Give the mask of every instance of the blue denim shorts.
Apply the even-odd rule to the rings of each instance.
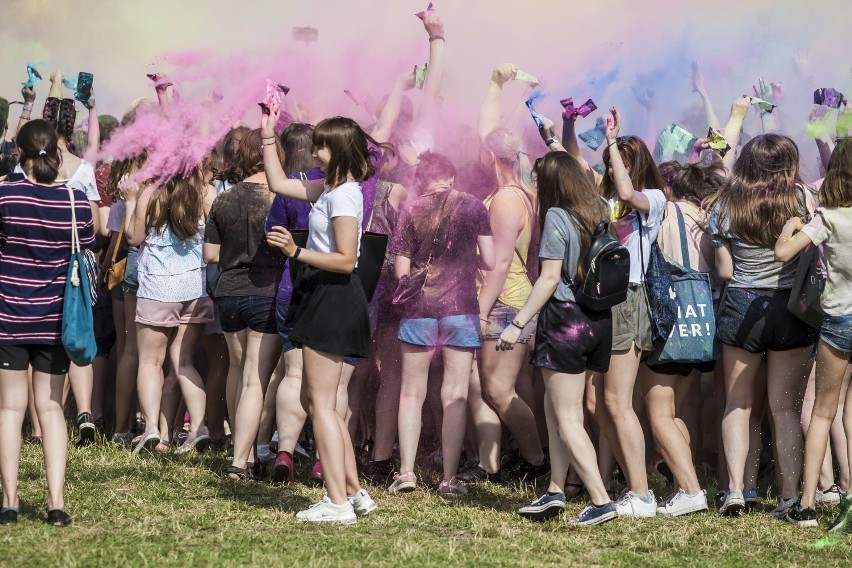
[[[138,275],[138,247],[129,247],[127,257],[125,271],[125,277],[123,287],[124,293],[136,294],[139,288]]]
[[[253,296],[225,296],[216,299],[221,328],[226,333],[232,333],[241,331],[247,328],[260,333],[277,334],[276,315],[276,301],[275,297]]]
[[[439,318],[425,318],[405,319],[401,320],[398,338],[403,342],[414,345],[431,347],[442,346],[447,346],[463,348],[481,348],[480,331],[480,325],[478,314],[467,314],[450,316]]]
[[[289,339],[290,334],[293,330],[293,323],[286,323],[286,316],[289,309],[289,304],[280,302],[276,302],[276,324],[278,333],[282,343],[282,352],[285,353],[297,348]],[[351,357],[344,357],[344,363],[353,366],[358,365],[359,359]]]
[[[838,316],[826,315],[823,320],[822,326],[820,332],[819,339],[838,350],[845,352],[852,352],[852,314]]]
[[[488,322],[485,327],[484,334],[484,339],[490,341],[497,341],[504,330],[511,325],[513,320],[520,310],[509,306],[497,301],[492,308],[488,316]],[[524,344],[528,344],[535,333],[538,316],[536,314],[525,326],[519,337],[517,343]]]

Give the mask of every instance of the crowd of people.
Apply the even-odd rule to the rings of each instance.
[[[30,443],[43,445],[48,488],[47,523],[65,527],[66,405],[75,406],[74,443],[83,447],[106,439],[142,457],[167,452],[219,451],[229,456],[228,481],[296,484],[299,456],[312,461],[311,477],[325,485],[322,500],[295,515],[300,521],[352,524],[378,507],[366,487],[385,489],[392,500],[424,486],[418,474],[430,466],[440,471],[439,495],[452,500],[477,483],[549,483],[541,497],[519,509],[518,515],[538,521],[560,516],[568,499],[587,493],[588,504],[569,524],[587,527],[621,517],[678,516],[713,509],[736,516],[759,506],[758,477],[768,478],[779,501],[769,514],[800,526],[817,526],[819,506],[840,506],[830,531],[852,530],[850,356],[852,344],[852,147],[847,137],[851,113],[843,103],[814,105],[812,123],[836,115],[836,135],[817,134],[821,179],[803,179],[799,149],[772,112],[781,89],[761,82],[754,97],[737,98],[722,129],[697,68],[692,81],[705,104],[708,135],[678,147],[667,129],[653,141],[621,133],[622,113],[610,107],[597,142],[576,134],[584,114],[568,103],[559,125],[533,110],[533,134],[501,121],[502,86],[521,75],[511,63],[494,68],[476,124],[474,150],[445,152],[439,122],[445,31],[437,11],[421,13],[431,53],[424,77],[400,76],[368,122],[340,116],[312,122],[295,110],[264,106],[259,129],[236,125],[197,166],[164,180],[144,179],[147,148],[120,160],[98,152],[105,141],[133,123],[143,104],[167,112],[171,82],[152,75],[158,102],[139,102],[120,119],[99,116],[94,96],[86,101],[88,128],[80,133],[75,108],[56,71],[40,119],[34,116],[36,90],[27,86],[13,144],[5,143],[0,191],[0,524],[16,523],[19,506],[17,489],[23,425]],[[93,288],[90,330],[69,319],[68,295],[81,280]],[[71,326],[97,344],[90,357],[72,356],[66,346]],[[699,467],[710,444],[715,454],[715,497],[708,498]],[[666,475],[672,492],[660,502],[649,488],[650,470]],[[759,132],[743,132],[751,109],[760,114]],[[417,106],[405,95],[423,79]],[[71,253],[77,246],[90,261],[80,266]]]

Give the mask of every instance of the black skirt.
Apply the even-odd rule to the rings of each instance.
[[[309,266],[302,266],[294,282],[294,290],[286,321],[294,327],[289,339],[297,348],[308,347],[314,350],[348,357],[365,358],[369,355],[371,336],[367,300],[360,280],[356,274],[342,274],[325,271]]]
[[[597,311],[589,310],[573,302],[561,302],[551,297],[539,313],[534,352],[534,364],[538,367],[549,369],[562,373],[579,374],[587,371],[604,372],[608,371],[612,349],[612,321],[611,310]]]

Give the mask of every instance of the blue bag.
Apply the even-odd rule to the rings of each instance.
[[[95,338],[91,296],[90,291],[84,256],[80,249],[80,243],[77,225],[74,195],[73,190],[69,187],[72,217],[72,249],[65,288],[62,312],[62,320],[61,339],[66,352],[73,363],[81,367],[89,365],[94,361],[97,353],[97,346]]]
[[[677,218],[681,243],[683,266],[672,263],[677,270],[671,276],[676,296],[677,312],[677,320],[666,342],[656,347],[649,357],[649,365],[672,362],[695,363],[714,361],[719,357],[714,309],[709,274],[692,270],[690,266],[689,252],[686,243],[686,233],[684,219],[680,208],[676,206]]]
[[[648,267],[644,267],[644,257],[642,237],[643,225],[640,213],[636,211],[637,219],[639,226],[640,262],[642,262],[645,294],[649,309],[649,318],[652,343],[655,348],[665,344],[677,320],[677,305],[674,299],[675,294],[674,287],[668,266],[656,240],[651,243],[649,255]]]

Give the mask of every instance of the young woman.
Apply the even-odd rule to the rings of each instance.
[[[475,349],[481,346],[475,283],[477,266],[484,270],[493,269],[494,249],[488,213],[480,200],[452,189],[456,170],[446,157],[428,152],[421,155],[414,177],[419,196],[401,216],[390,251],[395,255],[396,276],[404,287],[412,274],[422,273],[425,279],[415,295],[403,303],[399,339],[402,343],[402,383],[398,420],[401,466],[389,488],[390,492],[414,491],[417,480],[413,470],[421,431],[421,416],[426,394],[430,364],[436,348],[440,348],[443,356],[444,372],[441,388],[443,478],[438,490],[440,495],[450,498],[465,494],[467,490],[456,476],[465,432],[468,382]]]
[[[677,516],[708,509],[705,491],[701,489],[694,466],[690,441],[700,433],[690,430],[678,411],[695,388],[699,390],[701,373],[713,371],[716,362],[712,362],[697,364],[675,362],[653,365],[643,363],[640,372],[650,425],[654,440],[674,478],[675,490],[657,509],[658,515]],[[724,182],[721,163],[679,165],[675,162],[669,164],[664,191],[669,199],[659,233],[658,242],[665,256],[681,265],[687,260],[692,268],[701,272],[710,272],[714,267],[714,255],[707,230],[707,219],[699,204],[708,195],[716,191]],[[682,216],[685,230],[688,259],[683,259],[681,236],[679,228],[678,215]]]
[[[596,525],[617,517],[616,505],[609,498],[598,468],[595,449],[584,426],[584,393],[587,380],[608,370],[612,347],[612,316],[610,310],[592,311],[575,303],[574,291],[584,278],[580,264],[591,244],[592,231],[607,216],[607,209],[580,163],[566,152],[551,152],[536,162],[535,170],[540,208],[540,222],[543,229],[540,254],[542,269],[527,302],[501,334],[497,347],[502,350],[512,350],[526,323],[539,313],[535,345],[535,366],[541,368],[545,384],[545,408],[550,444],[551,481],[545,495],[519,510],[519,515],[536,520],[544,520],[561,514],[565,503],[564,488],[569,465],[576,471],[589,493],[591,501],[578,516],[568,522],[574,525]]]
[[[241,180],[217,197],[212,206],[205,230],[204,262],[220,264],[221,272],[216,288],[216,304],[229,351],[230,373],[237,377],[240,387],[236,402],[236,412],[231,425],[234,448],[233,462],[227,471],[228,478],[243,479],[248,477],[247,464],[256,440],[267,386],[280,357],[281,347],[277,332],[275,296],[282,273],[283,256],[280,250],[272,248],[266,242],[264,225],[272,203],[264,172],[260,129],[247,132],[238,147],[228,178]],[[276,144],[280,161],[284,157],[280,145]]]
[[[536,218],[536,196],[524,185],[521,167],[521,141],[510,131],[499,127],[485,137],[483,156],[494,172],[497,187],[484,201],[494,233],[496,260],[494,270],[486,273],[479,295],[479,316],[483,326],[483,346],[481,352],[481,375],[474,370],[471,378],[475,392],[482,392],[482,399],[491,408],[484,408],[475,397],[471,402],[476,424],[479,447],[479,465],[464,476],[470,480],[486,478],[498,473],[500,466],[500,446],[502,431],[497,420],[487,418],[495,412],[518,444],[523,461],[515,475],[530,481],[547,474],[549,469],[539,436],[534,414],[528,402],[519,396],[516,388],[522,369],[529,359],[524,349],[501,351],[496,349],[497,340],[505,327],[513,320],[526,301],[532,289],[532,266],[528,266],[528,255],[539,235]],[[535,329],[535,318],[531,318],[517,342],[528,346]]]
[[[825,258],[827,277],[826,285],[821,297],[821,307],[826,314],[820,331],[816,364],[816,398],[805,444],[804,478],[801,502],[793,507],[785,516],[788,521],[801,526],[817,526],[817,515],[815,509],[815,497],[820,470],[826,451],[830,428],[837,410],[844,378],[847,374],[852,346],[852,237],[852,142],[847,138],[838,143],[830,158],[826,176],[819,190],[819,208],[809,223],[804,224],[799,216],[791,217],[784,226],[775,246],[775,258],[781,262],[787,262],[808,246],[822,245]],[[847,495],[842,504],[841,513],[829,531],[840,531],[852,525],[852,497]],[[852,438],[852,390],[847,389],[843,420],[848,446]],[[851,446],[846,454],[852,455]]]
[[[146,422],[146,431],[135,444],[134,453],[155,447],[171,433],[160,430],[161,410],[167,425],[173,420],[175,408],[161,408],[164,392],[163,365],[167,356],[171,372],[175,375],[190,415],[190,430],[187,439],[176,451],[183,453],[206,446],[210,440],[204,422],[206,399],[203,382],[194,365],[194,355],[205,325],[213,320],[213,305],[206,293],[206,267],[202,258],[203,227],[214,198],[213,188],[205,184],[200,170],[196,169],[184,177],[175,177],[160,187],[151,186],[142,191],[137,183],[125,181],[122,190],[127,206],[125,232],[129,245],[136,246],[144,244],[138,255],[138,282],[136,319],[139,363],[137,385],[140,403]]]
[[[0,437],[0,474],[3,495],[0,524],[11,524],[17,521],[19,502],[17,494],[22,425],[28,397],[28,368],[32,367],[34,398],[42,430],[48,493],[47,523],[57,526],[67,526],[72,518],[65,512],[64,485],[67,451],[67,434],[62,405],[63,386],[70,363],[61,341],[63,295],[69,263],[73,231],[77,230],[81,248],[90,248],[95,242],[92,210],[83,191],[73,190],[75,204],[72,213],[68,187],[56,183],[61,161],[56,132],[48,122],[36,119],[18,130],[16,141],[26,179],[3,185],[0,191],[0,219],[4,244],[0,257],[0,352],[4,364],[0,373]]]
[[[649,311],[644,288],[645,274],[650,252],[650,246],[657,238],[666,206],[666,198],[662,191],[663,181],[644,142],[636,136],[618,137],[621,121],[619,112],[613,106],[607,119],[605,135],[607,145],[603,154],[603,162],[606,168],[602,184],[605,197],[615,200],[613,216],[616,236],[630,253],[630,285],[626,301],[612,308],[613,328],[612,358],[606,375],[593,377],[594,389],[589,394],[589,405],[627,479],[627,489],[617,503],[618,515],[640,517],[656,516],[657,503],[648,486],[645,462],[645,442],[641,425],[633,406],[633,393],[640,361],[644,353],[652,349]],[[605,476],[611,469],[609,464],[601,470]]]
[[[730,280],[717,317],[717,338],[721,342],[726,388],[726,411],[721,425],[729,478],[729,489],[719,511],[725,515],[739,514],[745,506],[744,477],[749,446],[749,420],[754,399],[756,378],[765,351],[767,356],[767,391],[777,451],[777,465],[781,478],[779,504],[770,514],[782,519],[796,503],[802,464],[802,430],[799,419],[801,402],[811,365],[811,351],[819,333],[788,312],[787,307],[798,261],[794,254],[785,262],[776,260],[773,250],[787,219],[807,216],[811,197],[799,176],[799,152],[794,142],[788,137],[776,134],[764,134],[751,139],[743,148],[733,167],[731,175],[712,208],[710,222],[711,239],[716,249],[716,264],[720,278]]]
[[[326,176],[325,180],[287,180],[276,149],[274,126],[278,116],[264,115],[262,128],[265,172],[271,190],[279,195],[314,203],[309,219],[309,234],[306,248],[297,246],[288,230],[277,226],[267,235],[270,243],[282,247],[286,255],[304,264],[287,320],[294,324],[289,340],[303,349],[303,375],[301,399],[312,422],[323,470],[327,496],[310,508],[297,514],[297,519],[310,522],[356,523],[356,514],[365,514],[375,509],[375,503],[366,491],[360,487],[352,442],[344,421],[337,412],[337,397],[344,356],[363,358],[369,354],[370,330],[366,296],[355,270],[359,253],[364,204],[359,183],[373,177],[374,169],[368,144],[372,140],[353,120],[342,117],[327,119],[318,124],[313,134],[314,155]]]

